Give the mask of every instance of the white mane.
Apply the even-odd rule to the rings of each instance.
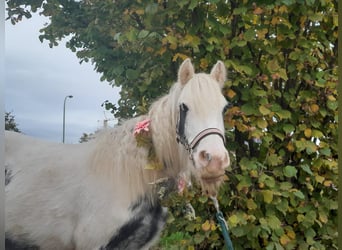
[[[185,169],[189,161],[189,157],[184,150],[180,150],[176,140],[177,98],[181,90],[180,85],[176,83],[168,94],[162,97],[152,104],[148,114],[123,122],[120,126],[110,129],[106,129],[100,132],[96,139],[92,143],[96,144],[92,162],[93,168],[98,175],[108,178],[113,182],[121,182],[124,178],[131,190],[125,190],[132,200],[147,193],[153,197],[153,184],[158,179],[167,177],[176,178],[183,169]],[[137,142],[133,134],[133,129],[136,123],[147,118],[151,119],[151,125],[150,129],[152,136],[154,149],[159,160],[165,168],[161,170],[156,170],[146,169],[148,152],[146,148],[137,146]]]

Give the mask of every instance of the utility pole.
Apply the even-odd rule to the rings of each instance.
[[[73,96],[71,95],[69,95],[64,98],[63,113],[63,134],[62,141],[64,144],[65,140],[65,110],[66,102],[67,98],[73,98]]]

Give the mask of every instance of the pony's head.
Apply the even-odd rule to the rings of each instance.
[[[227,102],[221,92],[223,86],[226,79],[226,70],[223,62],[218,61],[212,69],[210,74],[199,73],[195,75],[194,68],[190,59],[186,59],[179,68],[178,77],[178,83],[181,89],[178,99],[178,104],[177,140],[182,148],[186,149],[192,162],[192,172],[200,183],[202,187],[203,192],[211,196],[215,196],[221,183],[222,183],[225,173],[225,169],[229,166],[230,162],[229,155],[225,147],[225,135],[223,115],[227,106]]]

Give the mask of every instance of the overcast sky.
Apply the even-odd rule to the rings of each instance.
[[[105,118],[112,119],[112,115],[104,110],[101,104],[106,100],[116,103],[119,97],[119,89],[111,87],[107,82],[100,82],[101,75],[95,72],[91,63],[80,63],[75,54],[65,47],[64,41],[57,47],[49,48],[48,42],[41,43],[38,38],[40,28],[42,28],[47,19],[36,14],[32,19],[23,19],[19,24],[13,25],[7,20],[5,24],[5,112],[12,112],[20,130],[25,134],[56,142],[62,142],[63,114],[63,104],[65,96],[73,94],[73,98],[66,101],[66,122],[65,143],[77,143],[83,133],[91,133],[101,127]],[[110,125],[116,123],[112,121]]]

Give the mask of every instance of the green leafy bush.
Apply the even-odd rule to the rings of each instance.
[[[225,16],[219,12],[215,12],[216,22],[221,21],[215,29],[219,34],[215,35],[217,43],[205,48],[225,55],[225,62],[230,70],[229,80],[225,90],[226,97],[234,105],[225,116],[228,140],[227,146],[234,160],[224,185],[219,195],[220,204],[230,228],[232,241],[236,249],[337,249],[337,179],[338,175],[337,156],[337,85],[336,44],[336,2],[328,1],[307,1],[300,4],[289,1],[276,1],[276,3],[268,3],[244,5],[237,7],[226,5],[232,15]],[[214,216],[215,211],[210,201],[202,202],[197,193],[192,196],[185,197],[194,207],[198,216],[195,220],[186,222],[179,209],[173,210],[175,220],[170,223],[165,231],[163,239],[170,237],[179,232],[188,232],[193,237],[187,238],[179,245],[180,249],[223,249],[224,242]],[[214,59],[221,57],[206,51],[199,62],[200,67],[213,64]],[[228,27],[226,36],[219,27]],[[172,207],[180,206],[179,202],[173,201]],[[166,247],[161,240],[160,249]]]

